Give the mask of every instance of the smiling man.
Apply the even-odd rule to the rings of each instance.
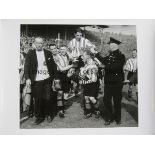
[[[82,55],[84,50],[87,49],[91,50],[93,53],[95,46],[96,45],[94,45],[87,39],[83,37],[82,31],[79,27],[78,30],[77,28],[74,34],[75,37],[70,41],[68,46],[71,52],[72,57],[78,59],[80,55],[81,56]]]
[[[52,118],[52,103],[49,101],[51,101],[52,87],[52,83],[54,76],[54,75],[56,72],[56,65],[53,59],[51,52],[47,50],[43,49],[44,43],[44,42],[43,38],[37,37],[34,42],[35,48],[34,50],[30,50],[27,55],[26,57],[24,69],[25,74],[26,82],[27,87],[31,87],[32,89],[32,94],[34,98],[35,102],[35,115],[36,119],[34,123],[36,125],[40,124],[45,118],[46,115],[47,117],[47,119]]]

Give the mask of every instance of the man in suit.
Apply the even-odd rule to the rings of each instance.
[[[120,124],[121,122],[121,108],[122,92],[124,77],[123,67],[125,63],[125,57],[119,50],[119,45],[121,42],[111,37],[110,40],[109,44],[110,48],[109,55],[105,57],[100,56],[100,54],[96,52],[94,52],[95,55],[97,59],[99,59],[100,62],[105,65],[105,69],[104,86],[104,94],[103,101],[105,105],[105,114],[106,116],[105,121],[105,125],[108,125],[115,120],[117,124]],[[114,109],[112,106],[112,98],[114,103]]]
[[[35,124],[37,125],[44,121],[46,115],[47,117],[47,119],[50,123],[52,120],[52,104],[54,104],[52,100],[51,101],[52,93],[52,84],[56,70],[56,65],[53,59],[51,52],[47,50],[43,49],[43,47],[44,43],[43,38],[37,37],[35,40],[34,44],[35,46],[35,50],[33,50],[29,51],[26,57],[24,69],[26,81],[26,85],[32,88],[32,94],[34,98],[35,102],[35,113],[36,119],[34,123]]]

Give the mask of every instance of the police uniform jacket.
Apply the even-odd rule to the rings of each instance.
[[[123,67],[125,63],[125,58],[124,54],[122,54],[119,50],[115,50],[117,51],[114,51],[107,56],[105,57],[100,56],[100,54],[98,53],[96,54],[96,58],[100,60],[99,61],[105,65],[105,72],[104,83],[106,84],[113,85],[122,84],[122,83],[124,80],[124,76]]]

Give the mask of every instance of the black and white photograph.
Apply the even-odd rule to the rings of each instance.
[[[155,152],[153,148],[155,131],[155,44],[155,32],[154,3],[146,1],[139,2],[130,0],[130,1],[104,1],[99,0],[95,1],[81,0],[74,2],[70,0],[64,1],[27,1],[24,3],[18,0],[12,1],[6,1],[1,2],[0,17],[0,49],[1,53],[0,62],[1,73],[0,80],[0,138],[1,154],[28,154],[30,153],[39,155],[52,153],[53,154],[73,155],[116,154],[122,155],[127,154],[138,153],[142,154],[147,153],[151,155]]]
[[[62,128],[98,128],[131,127],[138,127],[138,85],[137,44],[136,25],[86,25],[82,24],[77,25],[49,24],[20,24],[20,65],[19,69],[20,81],[20,99],[19,103],[20,121],[20,129],[39,129]]]

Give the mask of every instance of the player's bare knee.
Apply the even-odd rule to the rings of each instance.
[[[97,102],[97,100],[93,97],[89,97],[90,101],[94,104],[98,103]]]
[[[63,99],[63,91],[59,90],[61,91],[58,91],[57,96],[57,100]]]

